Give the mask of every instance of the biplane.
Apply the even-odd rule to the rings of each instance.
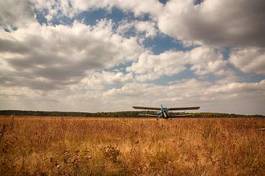
[[[169,112],[176,111],[180,111],[193,110],[197,110],[201,107],[177,107],[169,108],[163,107],[162,103],[160,107],[153,107],[137,106],[133,106],[134,109],[138,109],[147,111],[147,113],[145,114],[140,114],[138,115],[143,116],[156,117],[165,119],[172,118],[187,116],[190,116],[187,114],[178,114],[178,115]],[[151,114],[149,111],[156,111],[156,112]]]

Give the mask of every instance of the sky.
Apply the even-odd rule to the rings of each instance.
[[[132,110],[132,105],[157,106],[164,105],[168,107],[189,106],[200,106],[202,112],[218,112],[248,114],[265,114],[265,0],[259,0],[156,0],[136,0],[132,1],[114,0],[0,0],[0,109],[60,111],[80,111],[87,112]]]

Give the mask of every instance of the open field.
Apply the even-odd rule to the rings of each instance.
[[[114,175],[210,175],[264,175],[265,171],[265,131],[261,129],[265,127],[265,119],[257,118],[220,118],[216,119],[212,118],[197,118],[187,119],[183,118],[168,120],[120,118],[79,118],[75,117],[71,118],[49,117],[22,117],[0,116],[0,175]]]

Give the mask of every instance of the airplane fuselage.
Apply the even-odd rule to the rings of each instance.
[[[166,108],[161,105],[161,109],[159,113],[158,112],[159,116],[159,117],[167,119],[168,117],[169,119],[169,116],[167,108]]]

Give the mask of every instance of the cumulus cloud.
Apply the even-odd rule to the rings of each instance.
[[[131,21],[125,20],[121,22],[120,22],[117,29],[117,32],[123,35],[126,35],[126,33],[134,32],[139,39],[141,41],[142,41],[147,38],[153,38],[158,34],[158,30],[156,26],[155,22],[151,21],[141,21],[137,20]]]
[[[83,11],[102,8],[111,10],[114,6],[126,12],[127,11],[133,12],[137,17],[148,13],[152,19],[157,22],[159,29],[163,32],[185,43],[200,43],[218,46],[226,46],[246,47],[250,46],[259,47],[264,47],[265,42],[264,37],[260,37],[265,29],[265,25],[263,22],[265,15],[264,11],[265,5],[264,0],[255,0],[251,1],[245,0],[234,0],[236,1],[225,0],[221,1],[217,0],[209,0],[199,1],[189,0],[185,1],[179,0],[169,1],[164,5],[157,0],[135,1],[105,0],[100,2],[93,0],[89,1],[83,0],[47,0],[49,1],[39,0],[35,1],[29,0],[16,1],[12,0],[11,1],[1,2],[0,19],[0,25],[5,26],[19,25],[25,23],[34,18],[34,11],[41,11],[45,12],[48,21],[57,16],[63,15],[71,17]],[[152,36],[157,32],[152,28],[155,24],[141,22],[134,25],[139,31],[146,32],[146,36]]]
[[[260,82],[249,83],[241,82],[231,82],[226,84],[218,83],[217,84],[212,86],[205,91],[205,95],[217,94],[221,94],[225,93],[226,94],[230,94],[234,93],[238,96],[240,93],[244,92],[253,93],[257,94],[260,93],[260,95],[265,95],[265,80],[261,80]]]
[[[156,106],[163,103],[169,106],[201,105],[203,111],[218,111],[252,113],[265,113],[262,106],[265,102],[264,95],[264,79],[260,77],[250,82],[243,82],[233,74],[236,68],[246,73],[265,75],[264,50],[265,39],[261,36],[265,28],[264,17],[265,3],[261,0],[248,1],[244,0],[211,0],[197,1],[191,0],[183,1],[179,0],[169,1],[163,4],[156,0],[135,1],[105,0],[99,2],[95,0],[25,0],[17,1],[0,1],[0,107],[8,109],[58,110],[87,111],[97,111],[128,110],[132,104],[139,104]],[[111,10],[115,7],[122,10],[126,17],[127,12],[131,12],[136,16],[127,18],[121,22],[104,20],[96,22],[95,26],[87,25],[77,21],[76,17],[80,12],[100,9]],[[154,43],[161,32],[167,34],[170,39],[176,39],[183,44],[193,45],[182,50],[184,46],[173,46],[169,50],[157,53],[149,48],[144,48],[143,40],[147,39]],[[164,76],[173,77],[186,71],[192,76],[188,79],[179,79],[160,84]],[[51,21],[55,18],[63,17],[73,20],[73,24],[65,25],[54,25]],[[47,24],[38,24],[36,17],[40,13],[47,19]],[[225,57],[221,47],[229,47],[230,53]],[[126,34],[132,31],[134,35]]]
[[[176,74],[186,69],[185,65],[186,61],[182,58],[183,54],[184,53],[180,52],[169,51],[158,55],[154,55],[150,53],[145,53],[141,54],[137,62],[133,63],[131,67],[127,68],[127,70],[133,72],[137,75],[137,79],[142,80],[140,81],[151,80],[156,79],[163,75],[167,75],[168,76]]]
[[[157,31],[156,26],[154,22],[146,21],[140,21],[136,22],[135,26],[136,30],[140,32],[145,34],[145,37],[152,37],[156,36],[157,32],[158,34],[158,29]]]
[[[2,84],[28,86],[32,88],[43,89],[54,89],[64,85],[72,84],[79,81],[86,76],[87,71],[93,70],[110,68],[114,66],[137,58],[141,49],[135,38],[124,38],[119,35],[112,32],[111,22],[101,21],[96,26],[92,27],[77,22],[70,26],[56,25],[58,26],[44,26],[34,23],[24,28],[20,28],[12,33],[1,31],[0,40],[0,53],[2,58],[1,65],[3,67],[8,66],[10,72],[2,72],[1,77]]]
[[[246,73],[253,73],[265,75],[265,49],[263,48],[257,48],[253,47],[255,48],[247,48],[239,49],[235,49],[231,52],[230,61],[236,67],[240,70]]]
[[[221,52],[216,49],[207,47],[196,47],[198,48],[194,48],[189,54],[189,59],[190,59],[189,63],[191,66],[191,70],[192,70],[198,75],[204,75],[212,73],[213,74],[222,76],[227,75],[231,76],[231,72],[227,67],[227,62],[225,61],[223,56]]]
[[[201,106],[201,111],[209,111],[226,112],[239,113],[265,113],[262,106],[265,102],[264,95],[264,80],[254,83],[235,82],[225,83],[220,82],[215,84],[207,81],[203,81],[196,79],[188,79],[186,80],[175,81],[168,85],[158,85],[151,83],[141,83],[132,81],[117,88],[112,88],[107,90],[97,89],[92,89],[81,86],[81,83],[72,86],[68,89],[46,93],[39,91],[33,91],[32,89],[20,87],[16,87],[9,89],[4,89],[1,86],[2,91],[0,96],[1,102],[0,100],[1,107],[20,107],[23,109],[52,110],[85,111],[107,111],[126,110],[130,109],[132,105],[141,105],[158,106],[162,103],[168,107],[175,106],[188,106],[197,105]]]
[[[120,88],[114,88],[104,93],[104,98],[112,101],[118,104],[123,104],[123,107],[129,107],[133,104],[155,106],[157,106],[162,103],[168,106],[183,106],[200,105],[202,111],[220,111],[238,113],[239,111],[243,113],[264,113],[264,111],[261,104],[265,103],[264,94],[265,87],[264,86],[265,81],[263,80],[259,82],[253,83],[236,82],[224,83],[220,82],[215,84],[207,81],[202,81],[195,79],[189,79],[187,80],[175,81],[168,85],[159,85],[143,83],[129,83]]]
[[[14,30],[20,27],[24,27],[29,24],[35,21],[37,21],[37,14],[39,13],[43,14],[45,19],[48,23],[54,18],[62,16],[73,17],[76,13],[77,15],[77,10],[73,8],[70,1],[68,0],[13,0],[3,1],[4,0],[0,1],[0,26],[5,29],[5,30],[10,31]]]
[[[161,31],[179,40],[188,41],[195,43],[201,43],[219,46],[256,46],[265,47],[265,39],[261,36],[265,30],[265,25],[264,21],[265,15],[264,11],[265,7],[265,2],[262,0],[255,0],[251,1],[247,0],[208,0],[200,1],[200,3],[196,3],[192,0],[183,1],[181,0],[176,0],[172,1],[169,1],[165,6],[162,13],[158,14],[158,25]]]
[[[18,26],[23,26],[31,22],[34,18],[34,10],[32,6],[30,1],[26,0],[10,0],[6,1],[2,0],[0,2],[0,27],[2,27],[6,29],[7,30],[12,30]]]
[[[157,55],[147,52],[141,54],[137,61],[133,63],[130,67],[127,68],[127,71],[135,73],[137,79],[141,81],[152,80],[158,79],[162,76],[166,75],[167,76],[171,76],[179,73],[183,71],[188,69],[193,72],[197,75],[202,76],[210,74],[223,77],[229,76],[233,76],[232,70],[228,68],[227,63],[224,59],[222,53],[216,49],[207,47],[198,47],[188,51],[167,51]]]
[[[96,72],[94,71],[90,73],[84,78],[80,81],[83,87],[91,89],[105,89],[107,85],[117,85],[125,83],[133,80],[133,76],[132,73],[128,73],[128,74],[120,72],[112,72],[108,71]]]
[[[73,9],[70,1],[68,0],[29,0],[31,1],[33,6],[34,6],[34,9],[45,14],[45,17],[48,22],[52,20],[54,18],[62,16],[72,17],[76,14],[75,9]]]

